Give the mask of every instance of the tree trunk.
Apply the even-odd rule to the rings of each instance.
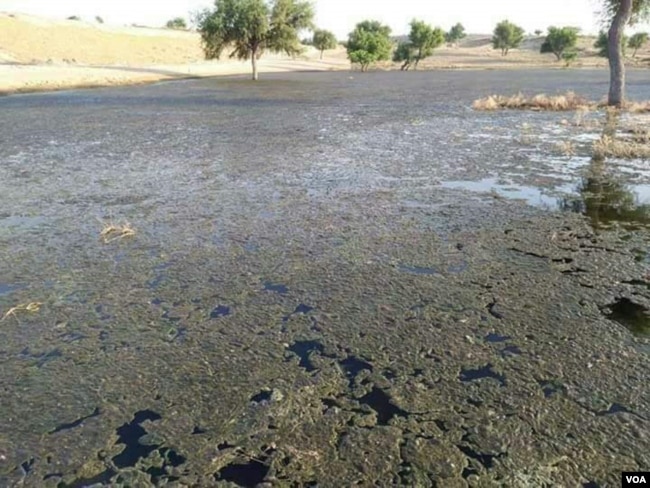
[[[324,50],[321,50],[320,53],[320,60],[324,59],[323,58],[323,56]]]
[[[610,85],[608,97],[608,105],[612,106],[621,107],[625,102],[625,68],[622,50],[623,49],[622,42],[625,28],[631,17],[632,12],[633,0],[620,0],[620,4],[611,24],[608,35],[608,45],[610,76]]]
[[[258,60],[257,52],[257,48],[253,48],[251,57],[252,65],[252,78],[253,82],[258,80],[258,75],[257,58]]]

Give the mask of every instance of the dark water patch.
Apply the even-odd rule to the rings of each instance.
[[[49,362],[58,358],[62,357],[63,355],[59,349],[55,349],[39,354],[35,354],[31,353],[29,347],[26,347],[20,352],[18,356],[21,359],[30,360],[34,360],[37,362],[35,364],[39,369]]]
[[[469,467],[465,467],[462,472],[461,475],[464,479],[468,479],[470,476],[474,476],[479,474],[478,470]]]
[[[314,310],[314,309],[315,308],[305,304],[300,303],[295,309],[293,313],[294,314],[307,314]]]
[[[162,304],[163,302],[163,300],[159,298],[153,298],[150,303],[157,306]]]
[[[157,265],[153,267],[153,278],[147,281],[146,285],[150,290],[154,290],[160,287],[167,279],[167,275],[164,271],[173,265],[172,261],[168,261]]]
[[[95,306],[95,311],[98,315],[100,320],[104,321],[109,320],[113,318],[111,315],[106,312],[106,308],[104,304],[99,304]]]
[[[210,319],[214,319],[227,316],[231,314],[231,309],[227,306],[220,305],[215,308],[214,308],[210,314]]]
[[[598,416],[603,416],[615,414],[620,413],[634,413],[623,405],[616,403],[612,403],[607,410],[600,411],[595,414]]]
[[[8,295],[16,291],[26,288],[26,286],[0,282],[0,296],[3,296]]]
[[[443,432],[445,433],[449,431],[449,429],[446,424],[445,421],[438,419],[434,419],[434,422],[439,429]]]
[[[612,304],[607,306],[603,311],[606,317],[624,326],[631,331],[633,335],[641,337],[646,337],[650,336],[650,311],[644,306],[636,303],[626,297],[622,297]]]
[[[506,336],[500,335],[496,333],[488,333],[484,338],[485,341],[489,343],[499,343],[507,341],[511,339],[511,337],[510,336]]]
[[[628,284],[634,286],[646,287],[646,288],[650,289],[650,282],[644,281],[646,280],[632,279],[634,280],[630,280],[622,281],[623,284]]]
[[[522,355],[522,353],[521,349],[518,346],[514,345],[508,345],[500,351],[502,357],[505,358]]]
[[[237,446],[234,445],[227,442],[224,442],[217,445],[217,449],[220,451],[224,451],[224,450],[236,448]]]
[[[473,406],[478,407],[482,406],[484,402],[481,400],[471,398],[467,398],[467,403]]]
[[[415,275],[433,275],[440,274],[435,268],[425,267],[411,266],[401,265],[397,267],[399,271],[402,272]]]
[[[169,468],[179,467],[187,461],[186,457],[179,454],[174,450],[169,448],[162,448],[157,451],[163,459],[163,464],[159,467],[153,466],[148,468],[145,472],[150,475],[153,483],[157,486],[163,478],[168,482],[172,482],[177,480],[178,478],[168,475]]]
[[[299,366],[303,368],[308,372],[314,371],[317,369],[312,363],[310,358],[312,353],[316,352],[323,355],[324,347],[321,342],[314,340],[309,340],[307,341],[296,341],[287,349],[300,358]]]
[[[471,192],[491,194],[494,197],[515,200],[524,200],[528,205],[549,210],[555,210],[560,208],[561,204],[561,199],[545,194],[544,189],[538,187],[521,185],[508,181],[503,181],[499,178],[493,177],[476,181],[466,180],[448,181],[444,181],[439,184],[444,188],[465,190]],[[573,191],[573,187],[566,185],[556,188],[554,191],[565,193]]]
[[[86,488],[93,487],[97,485],[102,486],[112,486],[110,485],[112,478],[118,473],[111,468],[107,468],[107,469],[100,473],[92,477],[88,478],[78,479],[69,484],[61,482],[57,485],[57,488]]]
[[[582,484],[582,488],[600,488],[600,486],[597,482],[591,481],[587,482]]]
[[[558,380],[539,380],[538,383],[544,394],[545,398],[548,398],[554,395],[559,394],[566,394],[566,387]]]
[[[214,474],[214,478],[218,481],[224,481],[233,483],[239,487],[248,488],[254,488],[260,484],[263,483],[271,468],[261,460],[250,460],[247,464],[232,463],[224,467]]]
[[[131,422],[124,424],[115,431],[118,436],[117,444],[122,444],[126,446],[121,453],[113,457],[112,460],[116,467],[121,468],[131,467],[135,466],[138,461],[145,458],[160,447],[158,444],[144,445],[139,442],[139,439],[148,434],[141,424],[146,421],[156,421],[162,418],[159,414],[151,410],[143,410],[136,412]]]
[[[490,454],[480,453],[467,445],[457,445],[458,449],[462,452],[468,457],[477,461],[486,469],[490,469],[494,467],[494,460],[506,456],[506,453]]]
[[[62,473],[49,473],[43,476],[43,481],[46,481],[55,478],[61,478],[65,475]]]
[[[20,469],[23,474],[23,476],[27,476],[31,471],[33,467],[35,462],[35,458],[30,458],[29,460],[25,461],[20,464]]]
[[[349,382],[349,386],[352,387],[356,378],[360,372],[364,370],[373,371],[373,366],[369,363],[358,358],[354,356],[348,356],[347,358],[338,362]]]
[[[340,408],[340,405],[336,400],[328,398],[321,398],[321,400],[322,404],[327,408],[325,409],[336,408]]]
[[[198,426],[195,426],[191,434],[194,435],[199,435],[204,434],[208,431],[207,430]]]
[[[272,391],[269,391],[265,390],[253,395],[250,399],[250,401],[259,404],[264,403],[268,403],[271,399],[272,395]]]
[[[63,431],[71,429],[79,426],[83,424],[83,422],[87,420],[101,415],[99,407],[96,407],[93,412],[88,415],[75,420],[69,423],[64,423],[59,425],[49,433],[52,434]]]
[[[177,322],[181,320],[181,317],[180,317],[176,315],[170,315],[174,313],[174,311],[166,308],[161,316],[161,318],[172,322]]]
[[[459,377],[462,382],[469,382],[487,378],[497,380],[503,387],[505,384],[505,376],[494,371],[493,370],[493,366],[490,364],[486,364],[488,365],[478,368],[474,369],[467,369],[463,368],[460,373]]]
[[[398,407],[391,402],[391,397],[381,389],[375,386],[369,393],[358,399],[359,403],[366,405],[376,412],[378,425],[388,425],[389,421],[397,416],[406,418],[410,413]]]
[[[394,380],[397,376],[396,372],[392,369],[391,368],[387,368],[381,372],[382,376],[388,380],[390,381]]]
[[[488,304],[486,308],[487,308],[488,312],[494,317],[498,319],[503,319],[504,315],[501,311],[496,301],[492,301],[492,302]]]
[[[288,293],[289,289],[287,286],[282,284],[269,282],[268,281],[263,283],[264,289],[265,290],[277,293],[283,295]]]
[[[65,333],[59,336],[59,339],[63,342],[68,343],[72,343],[80,341],[87,338],[87,336],[83,334],[79,333],[75,333],[69,332],[71,333]]]

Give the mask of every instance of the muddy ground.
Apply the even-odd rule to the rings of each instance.
[[[244,79],[214,79],[140,87],[19,96],[0,98],[0,317],[18,305],[41,303],[30,311],[17,309],[0,323],[0,485],[33,487],[130,486],[441,486],[618,486],[621,471],[650,470],[649,266],[650,176],[646,161],[591,161],[591,143],[600,133],[603,114],[509,112],[479,113],[470,110],[473,99],[493,93],[576,91],[597,100],[607,91],[606,71],[423,72],[419,73],[318,73],[270,75],[256,85]],[[106,223],[131,223],[137,235],[104,243],[99,234]],[[631,98],[650,98],[646,72],[630,73]],[[563,154],[557,144],[570,140],[574,149]]]

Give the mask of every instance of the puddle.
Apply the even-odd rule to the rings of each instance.
[[[341,367],[349,381],[349,386],[352,387],[354,386],[354,382],[359,373],[364,370],[373,371],[373,366],[369,363],[358,358],[354,356],[350,356],[345,359],[339,362],[340,367]]]
[[[406,418],[409,414],[408,412],[394,405],[391,401],[391,397],[381,389],[375,386],[369,393],[358,399],[359,403],[366,405],[376,412],[378,425],[388,425],[389,421],[396,416],[398,416]]]
[[[617,300],[615,303],[608,306],[609,311],[605,310],[606,317],[624,326],[631,331],[633,335],[640,337],[650,337],[650,310],[643,306],[634,302],[624,297]]]
[[[311,355],[314,351],[320,354],[324,352],[324,345],[318,341],[313,340],[311,341],[296,341],[287,349],[300,358],[299,364],[297,364],[308,372],[316,371],[316,368],[311,361]]]
[[[283,295],[288,293],[289,289],[286,285],[273,283],[271,282],[264,282],[263,285],[264,286],[264,290],[270,291]]]
[[[484,338],[485,341],[491,343],[499,343],[507,341],[511,339],[511,337],[509,336],[504,336],[494,333],[488,333]]]
[[[132,421],[123,425],[116,430],[118,437],[116,444],[121,444],[125,446],[122,452],[113,457],[112,460],[116,467],[121,468],[131,467],[135,466],[138,460],[145,458],[160,446],[156,444],[148,445],[144,445],[138,441],[147,434],[147,431],[140,425],[146,421],[154,422],[163,418],[157,413],[150,410],[144,410],[136,413]]]
[[[215,308],[214,308],[210,314],[210,318],[214,319],[227,316],[231,314],[231,311],[229,307],[221,305],[220,305]]]
[[[462,382],[469,382],[483,379],[487,378],[497,380],[503,387],[505,384],[505,376],[494,371],[493,370],[493,365],[489,364],[480,368],[472,369],[467,369],[463,368],[460,373],[459,377]]]
[[[0,281],[0,297],[3,296],[8,295],[14,292],[25,288],[25,286],[23,285],[18,285],[6,283],[1,283]]]
[[[532,206],[547,209],[555,210],[560,208],[560,203],[558,198],[547,194],[545,190],[537,187],[520,185],[510,182],[501,182],[504,180],[493,177],[475,181],[466,180],[448,181],[444,181],[439,184],[444,188],[467,190],[467,191],[481,193],[492,193],[507,199],[520,200],[524,200],[528,204]],[[565,185],[559,186],[552,190],[555,193],[573,193],[574,189],[573,185]]]
[[[253,459],[245,464],[240,464],[232,463],[219,470],[214,476],[217,481],[223,481],[232,483],[236,486],[246,488],[254,488],[263,483],[270,469],[270,467],[259,460]]]

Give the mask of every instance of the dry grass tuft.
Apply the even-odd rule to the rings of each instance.
[[[569,140],[563,141],[557,143],[556,147],[559,152],[563,155],[568,157],[575,156],[576,152],[575,146],[573,142]]]
[[[625,110],[631,113],[645,113],[650,112],[650,101],[645,101],[641,102],[628,102],[625,107]]]
[[[643,143],[639,143],[632,139],[616,139],[605,135],[593,143],[593,149],[594,157],[601,158],[609,157],[623,159],[650,159],[650,145]]]
[[[43,303],[37,302],[29,302],[31,303],[21,304],[11,308],[5,313],[0,321],[4,321],[6,319],[10,316],[16,316],[17,312],[22,312],[22,311],[30,313],[35,313],[39,311]]]
[[[570,91],[560,95],[551,95],[539,94],[529,98],[526,97],[521,93],[508,97],[499,95],[492,95],[485,98],[476,100],[472,105],[474,110],[485,111],[491,111],[501,109],[523,109],[551,111],[563,111],[584,109],[589,110],[594,104],[574,92]]]
[[[103,228],[100,233],[100,237],[102,241],[106,244],[121,239],[135,236],[136,232],[130,223],[126,222],[122,224],[117,224],[110,222],[103,224]]]

